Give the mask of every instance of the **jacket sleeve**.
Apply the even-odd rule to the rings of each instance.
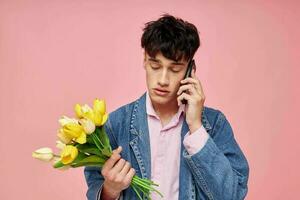
[[[100,200],[101,193],[104,180],[104,178],[101,173],[101,168],[100,167],[88,166],[84,168],[84,174],[85,178],[88,188],[86,194],[88,200]],[[109,138],[111,145],[113,149],[116,147],[116,141],[113,135],[112,134],[112,128],[109,119],[108,120],[105,124],[104,127]],[[123,196],[121,192],[120,200],[123,199]]]
[[[100,168],[98,167],[94,167],[88,166],[84,168],[84,173],[86,181],[88,187],[86,195],[88,200],[100,200],[101,190],[102,192],[102,187],[104,180],[103,176],[101,174]]]
[[[229,123],[223,114],[224,113],[219,112],[214,126],[210,135],[204,147],[200,151],[190,156],[186,150],[184,150],[184,156],[195,179],[196,187],[204,192],[208,199],[213,200],[239,200],[244,199],[247,193],[248,189],[247,185],[249,173],[249,168],[248,163],[234,137],[232,129]]]

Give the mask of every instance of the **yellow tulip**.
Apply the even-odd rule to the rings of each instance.
[[[94,122],[96,126],[101,126],[103,118],[103,115],[99,112],[94,111]]]
[[[75,147],[71,145],[66,145],[64,149],[62,150],[60,155],[61,157],[61,162],[66,165],[67,164],[69,164],[73,162],[77,156],[78,154],[78,149]]]
[[[65,134],[71,138],[76,138],[80,136],[81,132],[85,132],[84,131],[83,127],[79,124],[75,123],[69,123],[64,126],[63,127],[63,131]]]
[[[60,125],[63,126],[64,126],[69,123],[78,123],[78,120],[73,118],[70,118],[66,116],[62,116],[59,120]]]
[[[60,141],[56,141],[56,147],[61,150],[65,148],[66,144],[64,144],[64,143]]]
[[[96,98],[94,101],[93,106],[94,112],[98,113],[99,111],[101,115],[104,115],[106,111],[106,105],[104,100],[100,100]]]
[[[82,118],[83,117],[82,114],[82,109],[80,105],[81,104],[76,104],[75,107],[75,111],[76,115],[78,118]]]
[[[43,147],[43,148],[38,149],[32,153],[32,157],[42,161],[46,161],[47,162],[51,161],[54,156],[53,153],[52,149],[51,149],[47,147]]]
[[[84,131],[88,134],[92,134],[95,130],[96,127],[95,126],[94,122],[89,119],[80,119],[80,123],[84,129]]]
[[[68,123],[63,127],[63,131],[67,137],[68,138],[74,138],[76,142],[82,144],[86,143],[86,134],[83,128],[80,124],[74,123]]]
[[[94,107],[93,105],[94,113],[94,117],[95,121],[94,121],[97,126],[101,126],[107,121],[108,115],[104,112],[106,112],[106,105],[104,100],[95,99],[94,102]]]
[[[95,113],[95,123],[97,126],[101,126],[104,125],[108,118],[108,114],[101,115],[100,113]]]
[[[74,138],[70,137],[69,137],[64,133],[62,128],[60,128],[57,134],[57,135],[61,142],[63,142],[65,144],[69,144],[72,140]]]
[[[75,141],[81,144],[82,144],[86,143],[86,133],[82,133],[79,137],[75,139]]]
[[[92,109],[89,105],[85,104],[81,107],[82,113],[86,113],[90,111],[92,111]]]
[[[100,100],[96,98],[93,103],[93,110],[90,106],[86,104],[82,106],[81,106],[78,104],[75,105],[75,111],[78,118],[83,118],[87,119],[91,121],[97,126],[102,126],[107,120],[108,116],[106,113],[106,104],[104,100]],[[90,131],[85,131],[88,132],[92,132]]]
[[[89,119],[94,122],[94,113],[92,109],[86,104],[85,105],[81,107],[82,112],[82,116],[87,119]]]
[[[108,118],[108,114],[107,113],[103,115],[101,126],[104,125]]]

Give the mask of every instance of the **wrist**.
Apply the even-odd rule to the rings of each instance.
[[[116,191],[118,190],[113,189],[105,183],[105,180],[104,182],[102,190],[101,195],[102,198],[100,199],[110,200],[114,200],[118,198],[119,198],[121,191]]]
[[[194,133],[195,131],[199,129],[202,125],[202,122],[197,122],[199,123],[193,123],[193,124],[189,126],[190,134]]]

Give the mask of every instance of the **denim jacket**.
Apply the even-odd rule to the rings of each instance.
[[[185,119],[181,131],[181,148],[180,161],[179,184],[179,200],[237,200],[244,199],[248,190],[247,182],[248,184],[249,168],[248,163],[244,155],[234,137],[232,129],[229,123],[222,112],[205,106],[202,112],[202,124],[210,136],[205,145],[200,151],[192,155],[189,154],[183,145],[184,135],[190,130]],[[122,158],[130,162],[137,175],[143,178],[151,178],[151,160],[149,135],[146,108],[146,92],[140,98],[135,101],[121,107],[109,114],[109,118],[105,125],[105,129],[110,139],[110,142],[113,149],[121,145],[123,149],[121,153]],[[84,168],[84,173],[88,188],[86,195],[89,200],[99,200],[104,179],[101,173],[100,167],[90,167]],[[129,187],[121,192],[120,199],[127,200],[133,200],[138,199],[133,190]]]

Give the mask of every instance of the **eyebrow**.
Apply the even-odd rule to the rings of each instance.
[[[184,63],[177,62],[173,62],[170,64],[175,65],[184,66]],[[160,63],[162,62],[158,59],[154,58],[152,58],[150,57],[149,60],[152,61]]]

